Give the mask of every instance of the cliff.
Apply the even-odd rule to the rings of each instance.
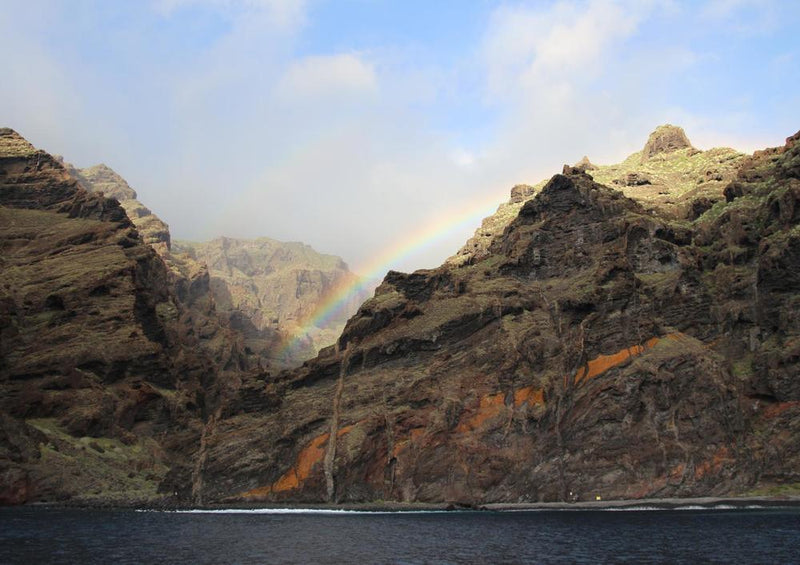
[[[61,500],[143,503],[174,498],[189,499],[197,484],[197,461],[202,459],[201,439],[207,422],[214,417],[224,397],[246,377],[236,336],[218,321],[201,280],[176,280],[153,249],[145,243],[119,202],[84,190],[57,159],[33,147],[9,128],[0,130],[0,380],[0,503]]]
[[[410,274],[392,272],[347,324],[335,350],[327,350],[300,368],[277,376],[247,406],[243,401],[222,419],[208,440],[207,496],[236,501],[354,501],[387,500],[472,503],[720,495],[797,491],[800,419],[800,323],[795,315],[800,299],[800,133],[788,139],[785,146],[746,157],[727,149],[700,153],[676,136],[648,143],[650,150],[612,168],[568,167],[532,193],[518,198],[516,215],[464,258]],[[632,173],[647,173],[650,183],[628,181]],[[606,187],[597,178],[624,179]]]
[[[82,188],[117,200],[135,226],[141,238],[161,256],[179,286],[187,281],[207,288],[208,298],[213,301],[216,311],[242,336],[249,365],[277,369],[295,367],[335,342],[348,319],[368,296],[367,292],[354,295],[338,316],[306,327],[306,322],[333,291],[356,281],[357,276],[350,272],[341,258],[317,253],[308,244],[280,242],[266,237],[250,240],[221,237],[208,242],[172,241],[168,225],[137,199],[137,194],[120,175],[104,164],[82,169],[59,160]]]
[[[214,315],[211,276],[206,287],[181,278],[144,242],[118,202],[85,191],[58,162],[8,130],[0,130],[0,359],[0,501],[8,503],[49,500],[121,502],[339,502],[388,501],[481,503],[791,493],[800,491],[800,319],[800,132],[782,146],[746,156],[729,149],[695,150],[680,128],[668,126],[655,131],[644,148],[616,166],[598,166],[585,159],[538,186],[516,185],[510,198],[459,254],[436,269],[390,274],[348,322],[335,344],[297,368],[272,375],[248,373],[237,335]],[[241,277],[259,275],[252,259],[272,244],[218,240],[211,265],[227,275],[232,289]]]
[[[221,237],[205,243],[179,241],[174,243],[172,250],[209,266],[211,291],[219,311],[228,316],[231,326],[243,334],[249,354],[264,366],[280,368],[293,367],[314,356],[323,348],[335,343],[347,320],[367,297],[366,293],[355,294],[337,316],[305,327],[305,320],[313,319],[313,314],[327,298],[339,288],[353,285],[357,278],[340,257],[318,253],[309,246],[298,242],[286,243],[264,237],[252,240]]]

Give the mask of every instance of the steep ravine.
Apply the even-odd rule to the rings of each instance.
[[[297,366],[316,355],[319,350],[334,343],[340,334],[346,321],[367,297],[366,292],[355,293],[337,316],[325,317],[322,322],[310,323],[315,313],[340,287],[356,287],[357,278],[340,257],[318,253],[308,245],[297,242],[281,242],[265,237],[249,240],[221,237],[204,243],[177,241],[173,243],[173,255],[185,256],[208,266],[211,291],[218,309],[243,336],[249,356],[266,367],[277,369]]]

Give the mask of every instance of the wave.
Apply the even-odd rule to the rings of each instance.
[[[154,512],[184,514],[247,514],[270,515],[379,515],[402,514],[427,514],[450,513],[454,511],[442,510],[368,510],[305,508],[254,508],[250,509],[232,508],[224,508],[220,509],[178,509],[174,510],[140,509],[136,512]]]

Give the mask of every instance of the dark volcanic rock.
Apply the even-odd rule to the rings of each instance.
[[[532,196],[535,192],[534,187],[524,184],[519,184],[512,187],[511,192],[511,202],[515,203],[522,202]]]
[[[196,286],[179,297],[168,269],[153,249],[144,243],[118,201],[85,191],[56,159],[36,149],[10,129],[0,130],[0,377],[0,500],[11,502],[70,500],[84,502],[148,502],[174,496],[175,489],[162,493],[167,473],[179,470],[191,478],[197,465],[206,420],[221,406],[225,394],[243,377],[235,337],[215,319],[212,306],[203,299],[208,290]],[[190,480],[181,496],[189,498],[194,483]]]
[[[80,486],[102,485],[97,498],[169,491],[182,500],[303,502],[384,500],[483,503],[743,494],[757,489],[796,492],[800,465],[800,201],[798,137],[746,159],[729,149],[694,154],[680,139],[666,132],[651,145],[654,182],[624,193],[601,184],[580,168],[568,167],[548,181],[535,196],[504,206],[465,260],[409,274],[392,272],[346,325],[337,343],[300,367],[271,377],[240,372],[233,347],[223,367],[201,347],[186,347],[197,326],[175,324],[190,312],[181,296],[205,297],[203,284],[174,293],[164,281],[164,268],[112,202],[80,191],[47,157],[7,135],[0,171],[3,265],[0,304],[2,410],[0,414],[0,498],[5,501],[52,500],[74,495],[58,485],[78,470],[95,469]],[[646,191],[664,186],[678,178],[690,212],[679,214]],[[731,184],[697,191],[697,178],[679,171],[682,161],[702,172],[721,166]],[[110,453],[124,453],[124,466],[136,468],[133,482],[112,463]],[[618,178],[628,165],[592,171],[609,179]],[[125,352],[116,349],[111,336],[123,340]]]
[[[784,148],[755,155],[740,170],[741,197],[705,210],[692,224],[662,216],[570,167],[551,179],[536,197],[524,203],[515,219],[471,262],[408,274],[392,273],[348,323],[337,346],[294,372],[284,373],[265,387],[272,401],[267,411],[234,414],[220,421],[215,437],[207,443],[206,483],[209,496],[238,500],[345,501],[390,500],[480,503],[735,494],[796,481],[800,450],[795,435],[800,428],[798,309],[798,185],[792,173],[797,151],[791,142]]]

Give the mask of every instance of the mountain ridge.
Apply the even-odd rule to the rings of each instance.
[[[210,484],[228,483],[211,494],[231,501],[360,502],[375,500],[475,503],[729,495],[797,488],[798,452],[793,439],[800,428],[796,343],[800,329],[793,315],[797,298],[795,255],[799,252],[800,190],[798,133],[783,146],[746,157],[724,151],[711,153],[712,162],[734,155],[738,166],[710,184],[684,179],[671,194],[649,194],[639,203],[620,190],[638,185],[621,183],[618,190],[597,183],[587,171],[567,166],[520,206],[517,215],[471,260],[407,274],[390,272],[376,292],[349,321],[337,345],[294,371],[282,374],[266,388],[273,403],[268,413],[246,412],[221,421],[209,446],[212,461],[225,460],[225,467],[209,464]],[[667,152],[681,163],[697,164],[691,148]],[[709,195],[717,201],[697,216],[692,201]],[[248,430],[256,421],[261,432],[256,443]],[[664,165],[658,154],[649,160]]]
[[[161,422],[178,430],[168,444],[181,457],[150,462],[150,501],[176,503],[424,502],[470,504],[797,493],[800,458],[800,323],[795,315],[800,297],[800,131],[782,146],[746,156],[727,149],[698,152],[678,138],[643,160],[639,151],[617,166],[596,166],[586,159],[535,187],[517,185],[509,203],[479,229],[480,242],[439,267],[408,273],[391,272],[348,321],[337,342],[297,368],[269,375],[230,365],[224,379],[212,375],[190,390],[217,390],[204,409],[181,404],[192,416]],[[12,502],[65,496],[87,501],[86,493],[61,491],[36,476],[37,457],[52,456],[46,442],[72,454],[92,441],[86,427],[73,428],[67,420],[23,413],[28,405],[42,411],[42,401],[3,395],[0,471]],[[14,180],[36,172],[45,154],[31,153],[13,139],[2,163],[3,214],[18,214],[14,206],[55,207],[59,218],[109,214],[126,230],[131,223],[113,202],[77,191],[58,173],[38,181],[39,193]],[[0,328],[13,328],[18,301],[5,295]],[[187,395],[153,388],[157,406]],[[57,249],[65,253],[87,243],[69,238]],[[58,300],[43,298],[35,308],[60,310]],[[2,249],[15,249],[21,239],[12,233]],[[130,235],[131,248],[144,250],[137,236]],[[172,374],[187,359],[177,354]],[[142,394],[119,391],[122,399]],[[57,317],[56,329],[69,322]]]
[[[302,327],[299,321],[308,317],[333,289],[355,279],[341,257],[321,254],[302,242],[283,242],[270,238],[240,239],[221,236],[206,242],[173,241],[168,224],[138,200],[136,191],[117,173],[107,165],[101,164],[82,169],[58,159],[72,177],[88,192],[101,193],[118,201],[146,243],[152,247],[164,261],[177,281],[203,279],[216,310],[227,318],[227,323],[244,336],[246,353],[250,364],[276,369],[295,366],[312,357],[322,348],[334,343],[349,316],[365,297],[366,293],[358,293],[351,298],[339,317],[329,321],[322,327]],[[226,258],[234,247],[240,255],[246,255],[250,272],[246,275],[240,268],[235,277]],[[264,270],[285,270],[284,277]],[[283,296],[282,300],[268,300],[270,294]],[[295,300],[288,299],[291,294],[296,294]]]
[[[127,503],[169,499],[179,490],[186,497],[195,487],[194,460],[207,414],[215,412],[221,399],[248,377],[235,335],[220,322],[207,298],[206,278],[175,279],[151,245],[146,245],[118,201],[85,190],[55,158],[34,148],[13,130],[0,128],[0,262],[0,399],[0,503],[76,500]]]

